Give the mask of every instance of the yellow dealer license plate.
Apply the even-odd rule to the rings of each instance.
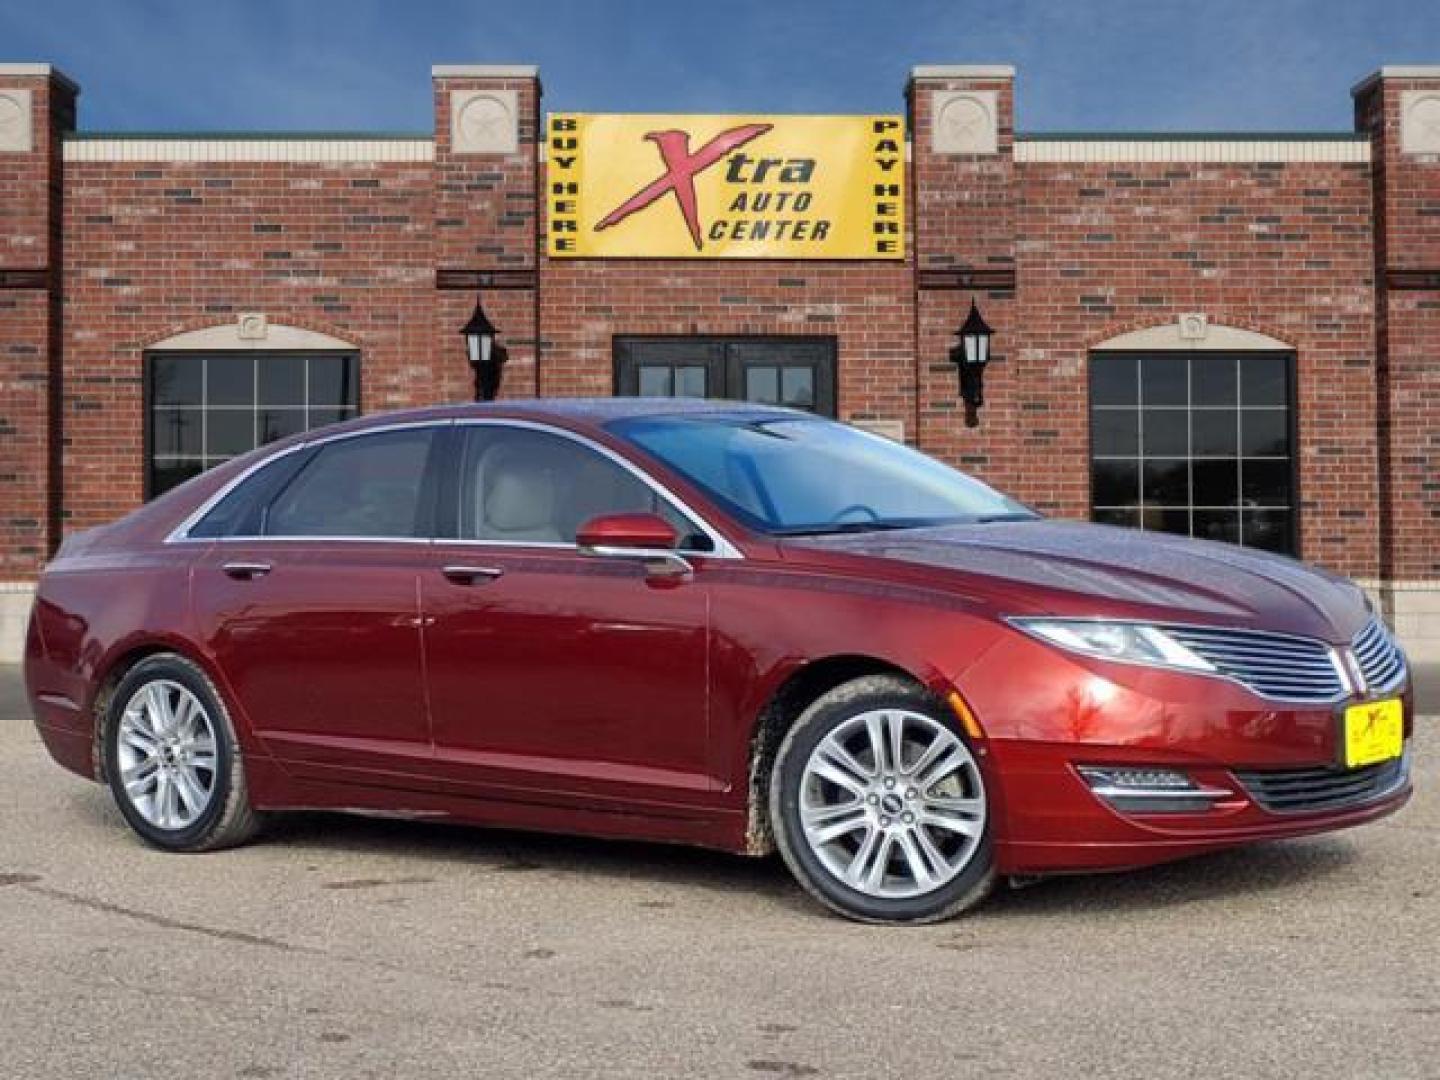
[[[1398,698],[1349,706],[1345,709],[1343,730],[1344,744],[1344,764],[1352,769],[1399,757],[1403,751],[1404,716],[1402,703]]]

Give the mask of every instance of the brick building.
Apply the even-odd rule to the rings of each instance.
[[[458,333],[480,295],[508,350],[503,395],[693,391],[791,401],[904,438],[1051,513],[1184,532],[1292,552],[1370,584],[1415,655],[1440,656],[1440,66],[1384,68],[1354,88],[1355,132],[1294,135],[1025,135],[1014,128],[1012,70],[1005,67],[916,67],[907,86],[906,251],[903,260],[560,259],[545,256],[546,142],[537,72],[531,67],[434,68],[434,131],[421,134],[104,134],[76,128],[78,86],[47,64],[0,64],[0,658],[14,657],[34,578],[63,535],[111,519],[198,470],[267,438],[351,414],[470,397],[471,380]],[[966,427],[948,351],[973,298],[996,331],[980,426]]]

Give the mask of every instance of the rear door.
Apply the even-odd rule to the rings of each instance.
[[[427,483],[436,427],[414,426],[340,437],[323,443],[254,517],[256,535],[219,537],[193,570],[193,607],[202,635],[257,735],[293,771],[326,777],[344,771],[368,773],[421,771],[431,752],[422,667],[419,574],[427,567],[432,497]]]

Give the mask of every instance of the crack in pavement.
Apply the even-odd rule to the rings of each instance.
[[[161,928],[198,934],[224,941],[261,947],[286,952],[301,952],[312,953],[316,950],[291,944],[278,939],[175,919],[31,882],[17,883],[19,889],[77,906],[146,923]]]
[[[12,882],[15,889],[53,899],[78,907],[140,922],[164,929],[196,934],[227,942],[255,946],[284,953],[302,953],[343,965],[388,972],[471,989],[481,988],[504,994],[535,996],[558,1001],[573,1002],[584,996],[565,991],[502,981],[475,982],[472,976],[457,976],[425,967],[401,963],[378,957],[364,957],[286,942],[279,939],[172,918],[36,883],[40,878],[35,875],[13,875],[17,878],[29,878]],[[556,955],[551,949],[535,949],[525,954],[529,958],[545,952],[547,958]]]

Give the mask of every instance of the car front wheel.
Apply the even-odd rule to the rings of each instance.
[[[787,734],[778,751],[771,776],[770,813],[780,853],[800,883],[823,904],[848,917],[869,922],[926,923],[951,917],[983,900],[994,882],[994,866],[988,796],[975,752],[944,706],[915,684],[889,676],[871,676],[842,685],[813,702]]]

